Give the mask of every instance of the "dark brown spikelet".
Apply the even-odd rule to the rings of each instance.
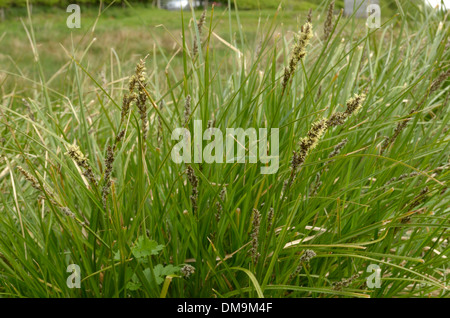
[[[118,143],[120,143],[123,139],[125,135],[125,130],[121,130],[117,136],[116,136],[114,148],[115,149]]]
[[[380,154],[383,154],[391,144],[393,144],[402,131],[405,129],[408,123],[412,119],[412,115],[418,110],[421,109],[426,100],[427,96],[425,96],[418,105],[416,109],[411,110],[406,118],[399,122],[396,127],[393,134],[389,137],[385,137],[380,149]],[[441,73],[432,83],[429,89],[428,95],[434,93],[441,86],[443,82],[445,82],[448,77],[450,77],[450,70]]]
[[[391,144],[395,141],[400,134],[406,127],[408,123],[412,118],[411,116],[416,110],[412,109],[408,115],[408,117],[399,122],[396,127],[393,134],[389,137],[386,137],[381,146],[380,154],[383,154]]]
[[[412,211],[426,199],[426,195],[429,191],[429,187],[424,187],[421,191],[417,196],[413,198],[410,202],[405,205],[409,211]],[[410,213],[406,216],[401,218],[399,221],[402,224],[406,224],[411,222],[412,217],[413,213],[417,213],[415,212],[411,213]],[[400,228],[395,226],[394,233],[397,233]],[[419,214],[423,213],[423,211],[420,211]]]
[[[190,197],[192,205],[193,211],[196,211],[198,206],[197,207],[198,201],[198,184],[199,182],[194,170],[189,164],[187,167],[187,176],[192,188],[191,196]]]
[[[336,290],[341,290],[344,288],[349,286],[352,282],[358,278],[359,278],[359,274],[355,274],[349,278],[343,279],[339,282],[334,283],[333,285],[333,289]]]
[[[312,150],[318,145],[319,141],[327,129],[327,125],[326,121],[323,117],[322,119],[314,123],[311,128],[308,132],[306,137],[301,139],[300,144],[300,151],[298,161],[299,159],[300,164],[303,164],[305,160],[308,153]]]
[[[111,185],[111,176],[114,162],[115,158],[115,152],[119,143],[122,141],[125,135],[125,130],[121,130],[116,137],[112,146],[108,146],[105,161],[105,171],[103,184],[102,191],[102,201],[105,211],[107,207],[107,199],[110,191]]]
[[[71,218],[75,219],[75,214],[67,207],[60,207],[60,211],[65,215]]]
[[[398,182],[405,179],[409,177],[411,178],[416,176],[420,174],[417,172],[413,172],[408,174],[403,174],[397,177],[392,177],[392,178],[386,182],[385,187],[386,187],[395,182]]]
[[[430,88],[430,94],[438,90],[442,83],[449,77],[450,77],[450,69],[440,74],[433,82]]]
[[[24,176],[26,180],[30,182],[32,187],[37,190],[41,192],[46,192],[50,197],[54,196],[52,191],[43,183],[42,187],[38,180],[22,167],[21,166],[17,166],[17,168],[22,175]]]
[[[113,147],[109,146],[108,145],[107,152],[107,153],[105,161],[105,169],[104,182],[102,190],[102,200],[104,209],[106,210],[107,202],[107,200],[111,185],[111,175],[113,166],[114,158],[114,151]]]
[[[260,228],[261,216],[260,212],[256,209],[253,209],[253,216],[252,227],[251,240],[252,246],[250,250],[249,249],[249,253],[252,259],[254,265],[256,265],[260,256],[260,253],[258,252],[259,246],[259,234]]]
[[[274,219],[274,209],[275,208],[271,207],[268,212],[267,217],[267,232],[269,233],[272,228]]]
[[[299,275],[304,265],[309,263],[311,259],[318,255],[312,250],[306,249],[302,255],[299,260],[299,264],[294,272],[290,275],[290,279],[292,280],[294,278],[298,275]]]
[[[40,184],[38,180],[27,171],[20,166],[17,166],[17,170],[19,170],[21,174],[25,177],[26,180],[30,182],[31,186],[37,190],[42,191],[43,191]]]
[[[185,102],[184,119],[184,126],[187,126],[188,123],[191,115],[191,106],[190,108],[191,102],[191,96],[189,95],[187,95]]]
[[[343,147],[348,143],[348,139],[346,138],[344,139],[334,147],[333,151],[329,154],[328,158],[331,158],[336,156],[339,155]]]
[[[418,206],[419,205],[425,200],[426,196],[426,195],[429,191],[429,189],[430,188],[426,187],[421,190],[421,191],[410,203],[408,208],[411,210]]]
[[[340,154],[343,147],[348,143],[348,139],[346,138],[343,139],[343,140],[336,145],[335,146],[333,150],[329,155],[328,158],[330,159]],[[330,160],[325,163],[326,168],[325,166],[324,170],[327,171],[328,171],[328,166],[334,162],[334,160]]]
[[[327,16],[327,17],[324,23],[324,39],[326,42],[329,38],[331,34],[334,27],[333,20],[333,16],[335,4],[335,1],[333,0],[330,4],[328,9]]]
[[[325,162],[323,169],[316,174],[316,177],[314,182],[312,186],[311,187],[311,196],[313,196],[317,195],[319,189],[323,183],[320,179],[322,174],[328,171],[329,171],[329,165],[333,163],[335,161],[333,160],[328,160],[330,161]],[[339,155],[343,147],[348,143],[348,139],[346,138],[340,142],[336,145],[335,145],[333,150],[329,155],[328,157],[329,159]]]
[[[320,172],[319,171],[316,175],[315,180],[312,184],[310,192],[311,192],[310,196],[316,196],[318,192],[320,187],[322,186],[323,182],[320,180],[321,176]]]
[[[21,166],[17,166],[17,168],[27,181],[31,183],[31,186],[35,189],[39,191],[43,194],[46,193],[50,202],[55,206],[59,205],[54,198],[55,197],[53,191],[48,188],[44,183],[43,183],[42,187],[38,180],[22,167]],[[46,199],[45,195],[40,195],[39,198],[42,199]]]
[[[217,223],[219,221],[220,221],[223,208],[222,204],[218,201],[216,203],[216,210],[217,210],[215,215]],[[224,201],[225,199],[226,193],[226,189],[224,186],[219,194],[219,197],[221,201]]]
[[[132,92],[131,92],[127,94],[124,94],[122,103],[121,118],[121,123],[125,122],[125,121],[128,116],[130,110],[131,104],[131,103],[135,101],[137,97],[137,94]]]
[[[313,13],[312,9],[310,9],[307,16],[307,21],[308,23],[312,23],[312,11]]]
[[[203,26],[206,20],[206,14],[207,12],[205,8],[197,24],[197,27],[199,35],[200,40],[200,44],[201,46],[201,41]],[[193,49],[193,56],[196,56],[198,52],[199,42],[198,44],[196,37],[195,39]]]

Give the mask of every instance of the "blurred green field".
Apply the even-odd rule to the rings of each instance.
[[[155,59],[163,68],[174,53],[173,64],[180,65],[180,55],[177,51],[181,42],[181,13],[177,12],[157,9],[153,7],[140,5],[132,5],[123,7],[118,6],[104,7],[102,12],[94,6],[82,6],[80,29],[70,29],[65,25],[68,15],[63,8],[35,6],[32,10],[32,21],[28,21],[26,7],[11,8],[7,10],[6,20],[0,23],[0,69],[30,77],[37,75],[34,65],[34,55],[25,26],[33,23],[34,37],[45,77],[50,78],[56,74],[60,74],[62,69],[70,60],[64,50],[77,52],[81,55],[86,47],[90,45],[89,54],[84,57],[92,73],[99,74],[105,71],[106,64],[109,63],[112,55],[119,60],[123,67],[130,67],[138,56],[144,56],[150,52],[157,57],[164,55],[164,57]],[[256,36],[258,29],[274,17],[276,10],[271,9],[273,5],[266,5],[264,10],[240,10],[238,16],[233,8],[230,13],[225,7],[219,7],[214,10],[215,21],[212,27],[213,31],[228,42],[258,42]],[[325,17],[325,6],[303,1],[293,11],[288,2],[277,15],[276,20],[277,31],[282,35],[292,36],[300,27],[307,14],[309,8],[314,9],[314,22],[321,25]],[[219,41],[213,41],[216,54],[220,55],[227,48]],[[12,88],[18,78],[8,77],[4,87]],[[387,6],[383,7],[385,20],[391,18],[394,14]],[[186,22],[190,22],[190,12],[184,12]],[[197,19],[201,14],[202,10],[196,10]],[[336,13],[341,6],[338,1],[336,5]],[[242,30],[238,29],[238,21],[242,26]],[[243,2],[244,9],[250,7]],[[365,22],[360,20],[361,27]],[[306,10],[298,10],[299,6]]]

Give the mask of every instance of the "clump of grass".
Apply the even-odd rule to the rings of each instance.
[[[306,36],[307,23],[296,40],[287,65],[279,67],[288,38],[277,32],[275,20],[248,31],[239,25],[253,25],[255,12],[229,12],[230,25],[220,15],[211,22],[215,33],[201,35],[208,38],[208,50],[192,59],[189,43],[200,44],[194,24],[188,26],[185,12],[179,22],[180,33],[170,31],[164,43],[155,40],[151,77],[145,75],[145,58],[127,61],[121,51],[112,51],[112,60],[104,59],[100,80],[98,66],[89,62],[99,53],[88,49],[79,61],[79,49],[68,51],[67,65],[49,79],[39,71],[46,59],[42,54],[32,67],[19,61],[20,75],[8,71],[8,81],[46,83],[40,86],[14,85],[1,87],[0,108],[0,150],[0,295],[15,297],[250,297],[257,294],[267,297],[449,297],[448,277],[442,269],[448,264],[448,201],[449,113],[445,111],[449,94],[446,62],[436,65],[429,61],[449,61],[448,32],[438,26],[443,16],[426,12],[426,23],[422,23],[423,14],[410,13],[416,20],[406,20],[402,16],[388,17],[381,31],[358,29],[351,19],[333,20],[335,34],[346,41],[329,41],[326,49],[319,38]],[[177,125],[190,129],[193,117],[226,133],[226,128],[279,128],[279,170],[270,176],[259,173],[265,162],[177,163],[171,160],[171,151],[179,141],[170,138]],[[417,111],[401,119],[412,119],[392,143],[395,151],[378,154],[383,134],[392,135],[399,114],[409,114],[412,107]],[[79,264],[83,276],[80,290],[67,288],[65,273],[69,264]],[[381,288],[370,289],[365,284],[368,265],[378,263],[383,271]],[[236,146],[250,150],[251,137],[234,139]],[[71,146],[69,161],[64,149],[76,139],[77,146]],[[165,28],[157,28],[151,34],[158,40]],[[141,43],[134,55],[152,48]],[[43,49],[30,38],[33,53]],[[133,74],[127,82],[123,73],[126,68]],[[114,33],[114,47],[122,44]],[[27,169],[14,168],[26,161]],[[307,50],[310,57],[306,64],[303,53]],[[284,17],[281,9],[273,19]],[[29,35],[33,25],[25,24]],[[288,187],[291,174],[296,179]],[[24,177],[15,178],[16,170]],[[351,273],[360,273],[358,280]]]

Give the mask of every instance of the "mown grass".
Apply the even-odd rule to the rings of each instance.
[[[364,22],[337,16],[331,38],[323,40],[322,20],[312,19],[314,35],[302,61],[282,94],[283,71],[289,62],[293,38],[288,32],[279,32],[279,12],[253,26],[254,35],[245,37],[244,12],[209,11],[203,31],[201,48],[194,57],[192,48],[198,32],[194,15],[184,12],[180,20],[181,35],[169,35],[174,50],[165,50],[163,44],[145,45],[145,40],[135,43],[141,58],[149,53],[147,64],[147,126],[143,127],[141,114],[134,103],[126,117],[121,116],[122,99],[128,88],[129,76],[135,73],[128,55],[125,60],[115,51],[109,51],[104,77],[97,75],[89,60],[93,46],[64,45],[66,66],[50,80],[46,74],[44,49],[36,43],[37,30],[32,15],[23,23],[35,58],[33,77],[20,72],[2,72],[30,86],[13,85],[2,89],[0,187],[0,295],[8,297],[409,297],[448,297],[449,216],[448,183],[449,179],[448,80],[441,75],[449,71],[449,30],[447,17],[432,11],[416,11],[412,21],[401,15],[386,18],[381,29],[364,29]],[[187,165],[174,163],[169,154],[177,141],[170,140],[172,129],[185,125],[185,99],[191,96],[191,111],[187,126],[193,132],[193,120],[201,119],[205,127],[210,119],[222,132],[228,127],[280,128],[280,169],[273,175],[260,174],[261,163],[190,164],[193,170],[187,175]],[[344,110],[347,101],[355,94],[367,95],[360,111],[340,126],[329,128],[297,172],[292,186],[284,186],[291,173],[291,156],[316,120]],[[81,266],[81,289],[67,287],[68,264]],[[381,266],[381,288],[367,287],[368,265]],[[75,162],[67,153],[75,143],[87,158],[85,167]],[[382,151],[383,142],[405,119],[410,119],[397,138]],[[345,138],[349,141],[331,161],[330,153]],[[257,237],[259,258],[249,255]],[[260,212],[261,218],[256,237],[254,219]],[[96,184],[89,182],[86,166],[91,170]],[[307,15],[303,15],[291,26],[304,24]],[[314,251],[315,256],[305,262],[306,250]],[[112,169],[111,186],[107,183],[109,165]],[[108,148],[116,144],[113,162]],[[123,128],[125,135],[121,142],[115,142]],[[322,16],[328,2],[320,4]],[[193,203],[193,187],[199,192]],[[195,273],[185,275],[193,266]]]

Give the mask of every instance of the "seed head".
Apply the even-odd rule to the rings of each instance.
[[[328,40],[330,36],[334,26],[333,21],[333,14],[335,5],[335,1],[332,1],[329,6],[328,10],[327,17],[324,24],[324,40],[326,41]]]
[[[303,263],[309,263],[311,259],[315,257],[317,254],[312,250],[307,249],[304,253],[300,258],[300,262]]]
[[[223,207],[221,203],[219,202],[220,201],[216,202],[216,210],[217,210],[215,215],[217,223],[220,220],[222,211],[223,211]],[[226,189],[227,188],[223,187],[219,195],[219,197],[223,202],[225,199],[226,193]]]
[[[340,154],[342,148],[348,143],[348,139],[346,138],[344,139],[334,147],[334,150],[329,154],[329,158],[335,157],[336,156]]]
[[[146,80],[146,71],[145,62],[146,58],[140,60],[136,67],[135,76],[137,80],[138,87],[138,91],[136,103],[140,116],[142,125],[142,137],[145,142],[148,130],[147,107],[146,103],[147,101],[147,94],[145,88],[148,84]]]
[[[285,70],[282,86],[283,94],[291,77],[295,71],[298,65],[299,61],[303,59],[306,55],[306,48],[310,41],[313,35],[312,30],[312,24],[308,22],[304,25],[303,25],[299,34],[296,38],[296,42],[293,47],[288,67]]]
[[[196,211],[197,209],[198,197],[198,179],[193,168],[189,165],[187,167],[187,173],[188,179],[192,187],[192,192],[190,197],[193,209],[193,211]]]
[[[414,109],[409,112],[409,113],[408,117],[399,122],[396,127],[391,137],[386,137],[383,142],[381,146],[380,153],[383,154],[387,149],[397,138],[400,134],[406,127],[408,123],[412,118],[411,117],[412,114],[416,112],[415,111]]]
[[[450,70],[447,70],[439,75],[433,82],[430,88],[430,94],[436,91],[447,78],[450,77]]]
[[[361,108],[364,101],[366,97],[365,94],[359,94],[361,95],[356,94],[353,98],[350,98],[347,102],[347,108],[345,112],[348,116],[349,116],[353,114],[357,114]]]
[[[207,11],[205,10],[204,10],[197,24],[198,32],[199,32],[200,42],[201,40],[203,26],[206,20],[206,15]],[[193,54],[194,56],[197,55],[198,51],[198,45],[197,40],[194,41]]]
[[[188,264],[187,264],[183,266],[180,271],[184,278],[188,278],[195,273],[195,267],[192,266]]]
[[[260,256],[259,251],[258,253],[259,241],[259,236],[260,226],[261,216],[260,212],[256,209],[253,209],[253,214],[252,229],[251,238],[252,246],[250,250],[249,251],[249,255],[250,253],[253,263],[256,265]]]
[[[273,225],[274,213],[274,209],[275,208],[271,207],[268,212],[267,219],[267,232],[271,232],[270,231]]]
[[[290,276],[290,278],[291,280],[297,276],[301,271],[303,267],[303,265],[309,263],[311,259],[315,257],[317,254],[312,250],[306,249],[303,254],[300,258],[299,260],[299,264],[296,269]]]
[[[31,183],[31,186],[37,190],[42,191],[42,189],[38,180],[27,171],[20,166],[17,166],[17,168],[25,178],[25,179]]]
[[[74,145],[69,145],[68,150],[66,153],[66,155],[67,155],[74,160],[77,164],[79,166],[83,168],[87,168],[89,167],[87,158],[85,156],[77,145],[73,144]]]
[[[189,119],[191,115],[191,110],[190,106],[191,102],[191,97],[189,94],[186,98],[185,102],[184,119],[184,126],[187,126]]]
[[[124,94],[123,98],[121,116],[121,122],[124,122],[128,116],[128,115],[130,108],[132,102],[136,101],[137,97],[137,94],[133,92],[132,92],[128,94]]]
[[[425,199],[426,195],[429,191],[429,189],[430,188],[426,187],[421,190],[421,191],[412,201],[409,206],[410,211],[422,203]]]
[[[74,160],[77,165],[84,170],[83,175],[87,178],[89,182],[95,186],[97,186],[97,182],[95,177],[90,166],[89,165],[88,160],[77,145],[73,144],[74,145],[69,145],[68,150],[66,153],[70,158]]]
[[[356,274],[347,279],[343,279],[339,282],[334,283],[333,285],[333,289],[336,290],[340,290],[345,287],[348,287],[353,281],[359,277],[359,274]]]
[[[307,136],[300,141],[300,149],[303,149],[306,153],[314,149],[325,132],[327,128],[326,120],[327,119],[323,118],[313,123],[313,124],[310,130],[308,131]]]
[[[312,9],[310,9],[307,16],[307,21],[308,23],[312,23]]]
[[[107,151],[107,155],[105,161],[105,169],[104,182],[102,190],[102,200],[104,209],[106,210],[107,200],[111,185],[111,175],[113,166],[114,158],[114,151],[113,147],[109,146],[108,145]]]
[[[362,95],[355,95],[355,97],[349,99],[346,104],[346,110],[343,112],[337,112],[335,113],[328,119],[327,124],[328,127],[332,127],[344,124],[348,117],[349,117],[353,114],[356,114],[360,110],[365,99],[365,94],[360,94]]]
[[[287,187],[292,185],[297,171],[305,161],[308,154],[316,147],[327,128],[326,119],[322,118],[313,124],[305,137],[300,140],[300,147],[299,151],[294,151],[293,156],[291,162],[291,174],[289,179],[283,188],[283,194]]]
[[[71,218],[75,219],[75,214],[67,207],[60,207],[61,212],[65,215]]]

